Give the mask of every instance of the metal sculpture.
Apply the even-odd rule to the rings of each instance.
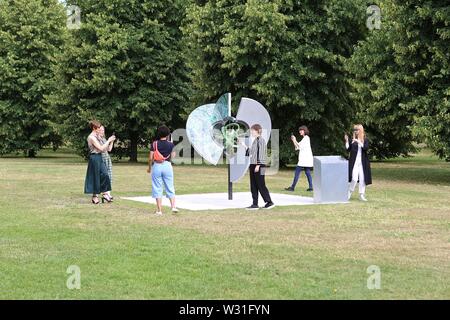
[[[232,201],[232,185],[244,176],[250,164],[250,159],[246,155],[246,149],[251,145],[252,141],[249,130],[254,124],[260,124],[263,128],[262,135],[267,144],[270,138],[271,128],[271,119],[269,114],[262,104],[252,99],[242,97],[236,117],[232,117],[231,106],[231,94],[227,93],[221,97],[215,104],[209,104],[198,107],[189,115],[186,126],[188,138],[197,153],[203,157],[206,161],[216,166],[224,155],[228,161],[228,198]],[[243,140],[245,147],[238,142]]]

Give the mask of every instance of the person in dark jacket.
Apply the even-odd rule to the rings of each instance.
[[[350,152],[349,165],[349,184],[348,199],[350,200],[352,194],[358,182],[359,182],[359,192],[361,201],[367,201],[365,196],[366,186],[372,184],[372,180],[370,164],[368,154],[369,146],[369,142],[365,135],[364,127],[359,124],[354,126],[353,133],[353,138],[350,144],[348,135],[345,135],[345,145],[348,152]]]
[[[265,183],[265,172],[267,160],[267,148],[266,143],[262,135],[262,128],[260,124],[255,124],[250,129],[252,137],[254,138],[253,143],[249,149],[242,141],[241,143],[247,150],[247,156],[250,157],[250,164],[249,168],[250,184],[253,202],[251,206],[247,207],[246,210],[259,210],[258,201],[259,195],[260,193],[265,203],[264,209],[271,209],[275,206],[272,200],[268,189]]]

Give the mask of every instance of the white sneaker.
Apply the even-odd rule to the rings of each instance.
[[[171,209],[173,213],[177,213],[180,211],[175,207]]]
[[[157,216],[161,216],[164,214],[160,211],[157,211],[157,213],[156,211],[154,215]]]
[[[348,201],[350,201],[352,194],[352,192],[350,191],[348,191]]]
[[[365,198],[365,195],[364,194],[360,194],[360,200],[365,202],[369,201]]]

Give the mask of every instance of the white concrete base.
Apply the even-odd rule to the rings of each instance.
[[[176,203],[178,208],[196,211],[207,210],[241,209],[250,206],[252,203],[252,197],[250,192],[235,192],[233,195],[233,200],[228,200],[228,193],[222,193],[194,194],[176,195]],[[276,206],[292,206],[311,205],[315,204],[313,197],[306,197],[275,193],[271,193],[271,197]],[[144,197],[123,197],[122,199],[154,204],[155,200],[149,196]],[[167,198],[163,198],[163,206],[170,206],[170,202]],[[259,203],[260,207],[265,204],[260,196]]]

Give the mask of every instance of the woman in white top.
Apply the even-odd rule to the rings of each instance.
[[[299,129],[299,134],[303,137],[301,141],[297,143],[296,137],[292,134],[291,139],[295,147],[295,150],[299,150],[298,162],[296,167],[294,179],[291,186],[284,190],[290,191],[294,191],[297,183],[299,179],[301,172],[304,170],[308,180],[309,187],[306,191],[313,191],[313,187],[311,174],[311,170],[313,167],[313,155],[311,147],[308,128],[305,126],[301,126]]]

